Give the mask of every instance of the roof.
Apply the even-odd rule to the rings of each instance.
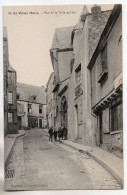
[[[3,37],[6,38],[7,38],[7,27],[5,25],[3,28]]]
[[[27,84],[21,83],[17,83],[17,93],[20,94],[19,99],[20,100],[28,101],[30,102],[34,102],[31,100],[30,99],[31,96],[36,96],[36,103],[42,104],[46,104],[46,97],[45,88],[43,87],[35,86]]]
[[[51,49],[57,49],[57,48],[59,49],[72,48],[71,41],[71,35],[74,28],[74,26],[70,26],[68,27],[60,28],[56,28],[54,35],[52,44]]]
[[[88,56],[89,62],[93,54],[100,39],[102,33],[105,27],[107,22],[112,10],[107,10],[105,11],[100,12],[100,13],[96,19],[95,19],[93,15],[91,14],[87,16],[89,19],[88,39],[89,45]],[[95,27],[96,25],[96,29]]]
[[[48,86],[52,77],[54,76],[54,72],[52,72],[49,77],[48,81],[46,85],[46,88],[48,88]]]
[[[7,70],[12,72],[16,72],[12,67],[10,64]]]
[[[104,29],[98,42],[98,44],[97,44],[92,56],[88,65],[88,68],[91,70],[92,69],[97,58],[100,52],[105,44],[107,40],[107,38],[116,21],[118,17],[121,12],[122,8],[122,6],[118,4],[116,4],[113,9],[111,13],[110,17],[109,17]]]

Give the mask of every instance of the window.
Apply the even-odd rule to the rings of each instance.
[[[13,122],[13,113],[8,113],[8,122],[11,123]]]
[[[8,72],[8,83],[10,83],[11,85],[12,81],[12,72]]]
[[[28,113],[32,113],[32,104],[28,104]]]
[[[108,74],[108,70],[107,55],[107,43],[102,50],[101,53],[101,74],[99,76],[98,83],[103,84],[106,79],[107,79]]]
[[[82,93],[83,91],[82,90],[82,86],[81,81],[82,83],[81,78],[81,64],[78,64],[80,65],[76,68],[75,73],[75,79],[76,83],[75,94],[76,97]]]
[[[57,105],[56,112],[56,117],[58,117],[58,107]]]
[[[20,95],[18,93],[17,96],[17,100],[19,100]]]
[[[116,106],[112,107],[111,112],[111,130],[113,131],[118,130],[122,130],[123,128],[123,107],[122,103]]]
[[[36,100],[36,96],[33,96],[33,100]]]
[[[42,113],[42,105],[39,105],[39,113]]]
[[[8,92],[8,104],[13,104],[13,93],[12,92]]]
[[[80,84],[81,82],[81,64],[76,68],[75,73],[76,84]]]
[[[75,59],[72,59],[70,63],[70,72],[72,73],[73,68]]]

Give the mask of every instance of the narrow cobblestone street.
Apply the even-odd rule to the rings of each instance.
[[[18,138],[14,146],[11,154],[9,160],[6,170],[5,188],[11,190],[9,189],[16,190],[32,190],[61,189],[121,189],[121,186],[113,176],[109,173],[99,164],[93,159],[80,151],[77,151],[69,147],[64,145],[59,142],[49,142],[47,134],[40,129],[32,129],[27,131],[25,136]],[[14,170],[12,175],[7,174],[7,170]]]

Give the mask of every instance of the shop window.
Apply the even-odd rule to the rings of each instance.
[[[39,112],[41,115],[42,111],[42,105],[39,105]]]
[[[13,121],[13,113],[8,113],[8,123],[12,123]]]
[[[111,130],[113,131],[118,130],[122,130],[123,128],[123,106],[124,105],[120,104],[119,105],[112,107],[111,112]]]
[[[32,113],[32,105],[30,104],[28,104],[28,112],[29,114]]]
[[[13,92],[8,92],[8,104],[13,104]]]

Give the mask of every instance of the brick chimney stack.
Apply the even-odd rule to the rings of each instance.
[[[91,8],[91,12],[93,16],[93,17],[97,17],[101,12],[101,6],[95,5]]]

